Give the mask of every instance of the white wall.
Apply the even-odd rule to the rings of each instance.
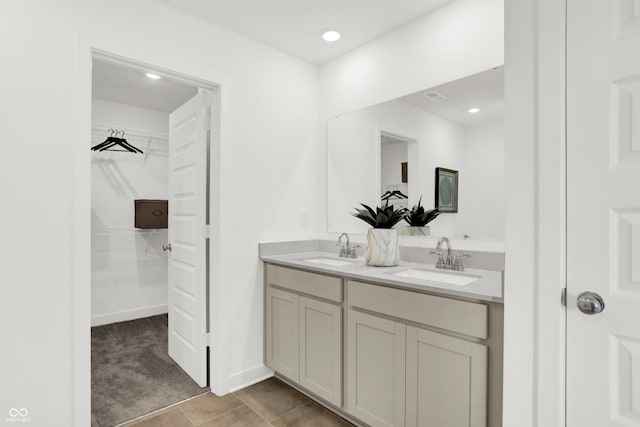
[[[221,84],[221,165],[216,172],[221,184],[215,248],[219,255],[214,277],[212,317],[215,359],[212,377],[218,394],[269,372],[262,367],[262,274],[256,245],[258,241],[314,238],[317,230],[301,227],[301,210],[308,211],[313,222],[320,207],[317,200],[318,128],[317,67],[152,1],[98,0],[4,0],[0,17],[0,49],[3,57],[0,117],[3,139],[3,154],[0,158],[0,184],[7,207],[0,212],[3,241],[1,333],[4,342],[0,366],[0,409],[5,412],[9,407],[28,408],[33,426],[89,426],[90,188],[90,68],[92,47]]]
[[[463,167],[459,176],[459,209],[456,233],[457,237],[468,235],[475,239],[491,239],[504,240],[505,214],[505,170],[504,123],[496,122],[466,128],[463,155]]]
[[[565,125],[566,1],[548,0],[511,0],[506,3],[505,18],[505,119],[506,211],[505,246],[508,254],[505,267],[505,330],[504,367],[506,373],[504,387],[504,425],[527,427],[565,427],[565,310],[558,298],[566,284],[566,215],[565,164],[566,134]]]
[[[318,156],[324,159],[326,139],[324,122],[329,118],[393,99],[493,68],[504,63],[504,0],[455,0],[430,14],[320,67],[320,145]],[[321,164],[319,170],[320,183],[326,184],[327,164]],[[319,216],[318,230],[334,229],[327,226],[327,216]],[[322,205],[326,204],[327,188],[320,192]]]
[[[167,312],[168,285],[167,270],[167,257],[161,248],[168,240],[167,230],[135,230],[134,225],[134,199],[168,199],[168,141],[169,113],[93,98],[92,103],[92,146],[101,142],[107,137],[103,129],[113,127],[123,128],[128,142],[143,150],[145,154],[136,154],[106,151],[91,153],[92,184],[91,193],[92,202],[91,207],[91,314],[93,326],[138,318]]]

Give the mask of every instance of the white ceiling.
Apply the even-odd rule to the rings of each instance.
[[[504,66],[494,68],[474,75],[406,96],[399,99],[445,119],[468,127],[503,120],[504,116]],[[435,102],[425,95],[434,92],[442,95],[448,99]],[[469,109],[474,107],[479,108],[480,112],[473,114],[468,113]]]
[[[197,93],[197,88],[176,82],[165,77],[158,80],[153,80],[147,77],[144,71],[119,65],[113,63],[94,60],[93,64],[92,83],[93,97],[102,99],[165,112],[171,112],[181,105]]]
[[[451,0],[155,0],[170,6],[286,52],[316,64],[320,64],[369,42],[428,13],[449,2]],[[342,33],[342,39],[333,43],[328,43],[321,39],[321,34],[327,29],[334,29]]]

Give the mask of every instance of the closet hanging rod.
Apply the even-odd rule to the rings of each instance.
[[[101,137],[104,133],[113,128],[124,129],[128,137],[133,138],[140,138],[146,142],[150,135],[153,131],[153,143],[163,142],[168,141],[169,134],[149,129],[133,128],[130,127],[106,123],[94,122],[92,125],[92,137]]]

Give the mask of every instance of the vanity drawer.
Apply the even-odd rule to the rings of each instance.
[[[266,279],[268,285],[273,285],[336,302],[342,302],[342,279],[336,277],[302,271],[274,265],[270,264],[266,264]]]
[[[464,301],[397,289],[355,281],[348,281],[348,305],[410,321],[423,324],[466,335],[484,339],[488,338],[488,306],[484,304]]]

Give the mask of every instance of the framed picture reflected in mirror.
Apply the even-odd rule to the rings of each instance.
[[[435,185],[435,207],[439,209],[441,213],[458,213],[458,171],[446,168],[438,167],[436,168]]]

